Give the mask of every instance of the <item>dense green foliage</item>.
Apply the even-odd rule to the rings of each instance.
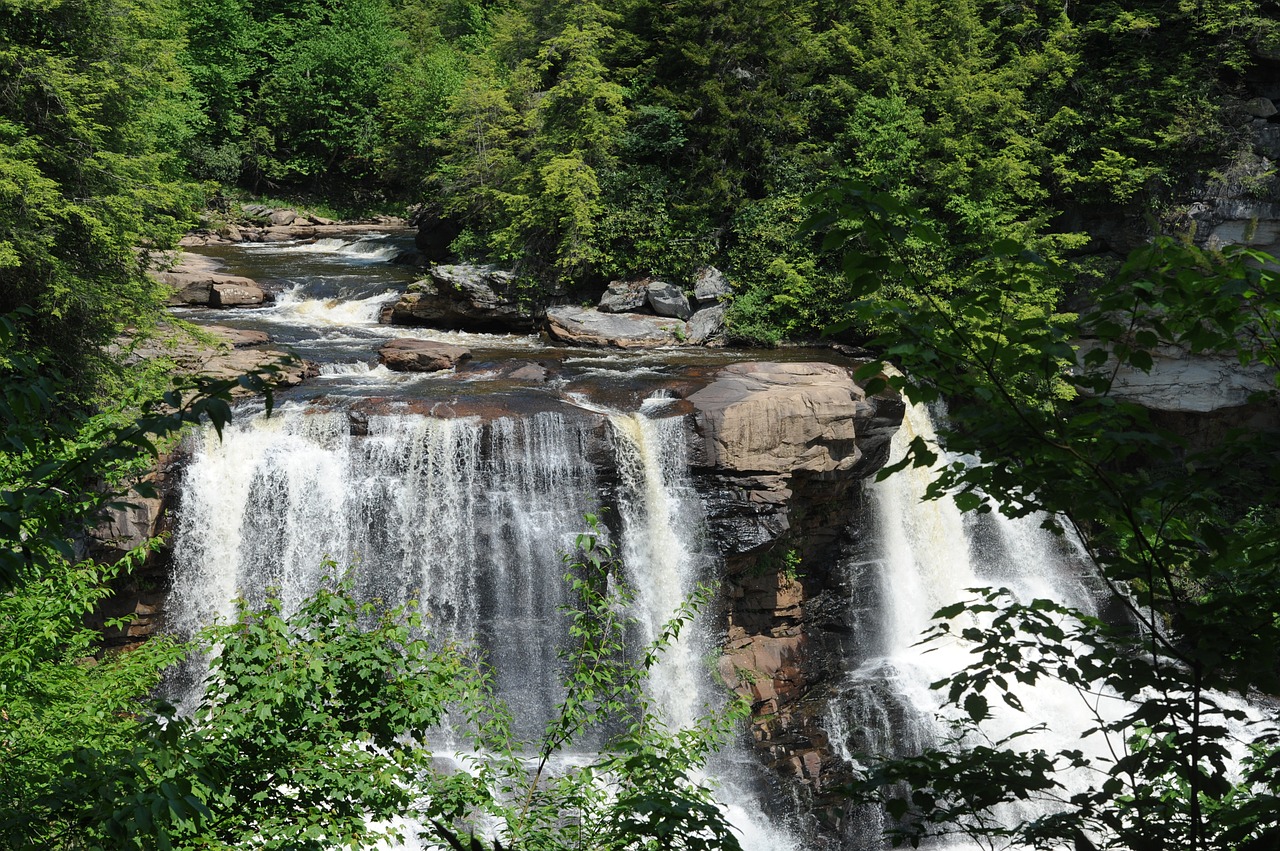
[[[187,102],[188,81],[177,60],[184,27],[173,6],[163,0],[70,0],[63,2],[13,1],[0,5],[0,315],[25,305],[33,310],[21,320],[30,333],[27,342],[50,351],[62,370],[90,384],[82,389],[89,392],[105,368],[98,351],[126,326],[150,324],[166,296],[143,272],[153,249],[168,247],[193,220],[194,196],[173,153],[198,115]]]
[[[697,267],[714,262],[728,271],[740,294],[730,318],[739,338],[765,342],[808,334],[849,314],[838,270],[815,260],[799,226],[802,197],[834,176],[861,179],[916,205],[944,238],[927,252],[930,276],[950,278],[999,239],[1014,239],[1052,255],[1082,244],[1085,236],[1064,231],[1064,210],[1077,222],[1107,211],[1163,213],[1178,191],[1231,157],[1243,119],[1230,108],[1255,46],[1275,40],[1275,5],[1268,0],[1234,0],[1197,4],[1085,2],[1008,4],[965,0],[756,3],[526,0],[355,0],[293,4],[228,0],[185,5],[190,43],[182,55],[203,118],[184,150],[197,174],[247,185],[399,197],[421,203],[459,254],[509,265],[548,294],[614,277],[657,274],[688,284]]]
[[[971,724],[953,740],[920,756],[878,765],[861,790],[888,803],[900,840],[958,831],[1045,847],[1234,849],[1273,847],[1280,831],[1280,718],[1271,704],[1256,705],[1249,723],[1240,698],[1280,690],[1280,526],[1277,522],[1280,433],[1230,430],[1213,446],[1199,446],[1160,424],[1123,392],[1122,371],[1150,372],[1163,349],[1245,365],[1280,366],[1280,278],[1273,258],[1243,249],[1214,254],[1165,240],[1134,252],[1115,277],[1094,291],[1095,306],[1078,316],[1026,317],[1022,308],[1061,270],[1012,244],[974,265],[962,295],[933,287],[902,247],[914,211],[864,185],[844,184],[823,193],[829,244],[844,247],[847,280],[874,322],[893,327],[878,342],[911,376],[888,379],[914,401],[950,400],[950,422],[940,436],[949,450],[981,461],[941,467],[931,490],[932,498],[954,498],[960,509],[1022,517],[1041,511],[1060,533],[1068,525],[1092,567],[1128,611],[1122,623],[1106,622],[1045,600],[1020,600],[997,588],[942,610],[933,637],[971,643],[973,664],[938,684]],[[1056,679],[1076,689],[1097,718],[1080,745],[1053,754],[1034,749],[1018,735],[990,740],[980,734],[998,701],[1020,711],[1017,687]],[[1046,814],[1020,821],[990,818],[993,806],[1029,799],[1052,803]],[[917,298],[869,298],[887,279],[912,279]],[[935,465],[936,451],[918,437],[902,465]],[[927,242],[938,238],[918,224],[910,235]]]

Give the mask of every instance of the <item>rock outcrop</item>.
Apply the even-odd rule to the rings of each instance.
[[[534,318],[530,311],[521,306],[517,298],[514,274],[490,266],[447,265],[431,267],[428,278],[414,283],[392,306],[384,318],[389,324],[416,325],[478,331],[527,332],[533,330]]]
[[[824,688],[846,652],[838,615],[850,595],[842,577],[809,565],[834,565],[844,534],[860,511],[860,481],[883,465],[905,409],[900,397],[887,393],[868,398],[845,367],[824,363],[745,363],[724,367],[709,385],[689,396],[702,440],[697,460],[711,528],[726,560],[726,644],[719,668],[724,679],[752,702],[752,731],[758,750],[774,768],[818,792],[830,781],[828,770],[836,764],[823,726]]]
[[[1116,368],[1112,394],[1152,410],[1183,413],[1206,413],[1247,405],[1252,394],[1276,390],[1276,369],[1262,364],[1241,365],[1236,358],[1214,354],[1194,353],[1184,348],[1173,346],[1160,346],[1153,354],[1152,368],[1145,372],[1125,363]],[[1086,341],[1080,344],[1081,355],[1090,350],[1091,345]]]
[[[174,289],[168,304],[178,306],[204,306],[218,308],[257,306],[267,301],[267,295],[257,282],[247,278],[225,274],[217,271],[212,259],[187,254],[172,269],[151,271],[152,277]]]
[[[163,358],[171,360],[179,372],[222,380],[233,380],[246,373],[272,367],[277,368],[273,380],[280,387],[294,386],[318,373],[318,366],[308,361],[297,359],[285,351],[266,347],[270,337],[260,331],[225,328],[221,326],[206,326],[203,330],[212,337],[212,341],[201,340],[173,329],[141,344],[120,345],[126,363]],[[237,387],[232,390],[233,394],[250,394],[249,390]]]
[[[379,350],[379,362],[394,371],[405,372],[435,372],[452,368],[460,361],[471,357],[471,352],[464,347],[446,343],[408,338],[397,338],[386,343]]]

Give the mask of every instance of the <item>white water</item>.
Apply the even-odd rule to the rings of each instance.
[[[1081,577],[1081,566],[1070,544],[1040,527],[1040,518],[1010,519],[995,513],[978,516],[964,515],[949,498],[925,502],[924,493],[936,473],[928,468],[907,468],[867,487],[875,520],[871,560],[848,566],[860,575],[863,591],[855,622],[861,643],[859,660],[844,686],[840,707],[829,719],[834,744],[848,763],[860,764],[866,755],[909,755],[941,743],[956,712],[943,706],[944,695],[929,685],[972,664],[968,647],[957,641],[918,644],[938,608],[976,597],[966,589],[981,587],[1007,587],[1023,602],[1045,597],[1092,614],[1097,603]],[[990,693],[995,718],[983,728],[996,739],[1044,722],[1049,729],[1020,740],[1024,749],[1041,748],[1050,753],[1083,745],[1079,734],[1095,725],[1098,711],[1108,717],[1118,709],[1113,699],[1087,695],[1044,678],[1034,688],[1022,687],[1015,691],[1025,708],[1024,714],[1007,709]],[[939,466],[959,460],[938,449],[929,411],[918,406],[909,408],[902,427],[893,439],[890,462],[901,459],[914,436],[923,437],[939,454]],[[874,842],[882,827],[877,814],[862,813],[870,822],[854,828],[861,842]],[[1006,818],[1026,818],[1055,807],[1053,801],[1041,801],[1001,815]],[[965,840],[950,840],[935,847],[969,848]]]
[[[366,436],[353,436],[346,413],[311,413],[300,405],[287,405],[270,419],[259,417],[227,426],[221,442],[209,432],[199,439],[183,480],[181,516],[175,543],[176,577],[169,609],[172,626],[188,634],[217,618],[230,619],[238,595],[256,604],[275,586],[287,611],[317,587],[325,557],[355,566],[359,594],[395,603],[417,599],[435,637],[476,642],[496,671],[498,693],[514,708],[518,733],[535,738],[559,700],[557,649],[563,641],[564,563],[586,512],[597,510],[601,494],[591,450],[610,452],[620,475],[615,502],[627,582],[636,590],[633,609],[643,641],[654,638],[714,561],[704,550],[702,505],[689,479],[684,418],[606,411],[605,416],[550,413],[487,422],[406,415],[370,416]],[[653,706],[672,729],[691,723],[710,700],[699,628],[687,628],[654,668],[648,692]],[[736,803],[726,808],[748,851],[786,851],[791,842],[750,805],[751,795],[725,776],[726,792]],[[610,438],[603,446],[595,435],[606,419]],[[658,398],[643,406],[658,411],[671,401]]]

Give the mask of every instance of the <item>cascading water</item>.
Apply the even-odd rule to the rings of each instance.
[[[968,588],[1006,586],[1021,599],[1049,598],[1092,614],[1098,605],[1069,543],[1042,528],[1036,517],[1011,520],[998,514],[964,515],[950,499],[923,500],[935,472],[926,468],[908,468],[868,487],[874,530],[868,551],[846,563],[855,592],[853,619],[859,646],[829,720],[834,745],[848,763],[857,765],[867,756],[905,756],[942,743],[949,730],[941,694],[929,688],[930,684],[969,666],[968,649],[958,643],[917,645],[935,610],[974,596]],[[1028,744],[1051,751],[1080,745],[1079,734],[1093,725],[1095,710],[1080,693],[1049,681],[1017,693],[1027,712],[996,717],[993,730],[1006,734],[1048,719],[1048,728]],[[959,461],[938,449],[932,419],[925,407],[910,407],[891,447],[891,462],[902,458],[914,436],[923,437],[940,455],[939,465]],[[849,848],[881,847],[882,814],[863,809],[845,831]],[[1021,818],[1033,813],[1023,811],[1006,815]],[[946,847],[965,847],[954,841]]]
[[[622,554],[643,639],[652,639],[714,562],[704,548],[702,506],[689,478],[683,417],[649,417],[665,403],[656,399],[641,412],[544,413],[488,420],[392,414],[367,417],[366,435],[353,435],[347,411],[316,412],[291,404],[271,417],[254,417],[226,428],[221,441],[210,433],[199,438],[185,474],[175,549],[177,568],[170,608],[174,629],[189,633],[218,617],[229,618],[237,595],[258,603],[273,586],[288,609],[317,587],[325,557],[354,567],[360,594],[395,603],[417,598],[434,635],[474,642],[483,649],[497,676],[497,689],[515,712],[518,732],[535,737],[562,696],[556,688],[557,648],[563,643],[563,553],[571,550],[584,513],[596,510],[605,489],[592,459],[607,451],[617,469],[616,504]],[[693,721],[709,695],[699,639],[689,629],[662,657],[649,684],[654,705],[672,729]],[[786,839],[742,805],[729,808],[748,851],[782,851]],[[610,438],[602,451],[598,435],[605,421]]]

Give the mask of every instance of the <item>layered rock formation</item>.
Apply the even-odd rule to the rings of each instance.
[[[394,371],[407,372],[434,372],[452,368],[460,361],[471,357],[471,352],[464,347],[445,343],[407,338],[397,338],[386,343],[379,350],[379,362]]]
[[[868,398],[845,367],[823,363],[743,363],[723,368],[712,383],[689,396],[702,440],[698,460],[713,536],[725,557],[726,646],[719,668],[726,682],[752,701],[752,731],[758,750],[775,769],[818,791],[828,782],[825,772],[834,762],[822,724],[824,682],[840,669],[845,650],[836,624],[849,596],[841,577],[828,571],[859,508],[861,480],[882,466],[905,409],[900,398],[889,393]]]
[[[197,255],[185,254],[172,268],[152,271],[150,276],[173,289],[168,304],[176,306],[202,306],[218,308],[256,306],[267,302],[267,295],[257,282],[247,278],[222,273],[216,270],[216,263],[209,258]]]

